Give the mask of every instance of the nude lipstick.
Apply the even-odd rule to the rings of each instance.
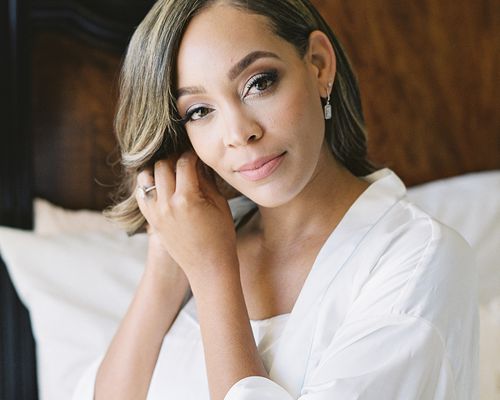
[[[286,152],[280,154],[261,158],[249,163],[243,165],[236,170],[242,175],[242,176],[251,181],[256,181],[264,179],[269,176],[278,168],[282,161],[286,153]]]

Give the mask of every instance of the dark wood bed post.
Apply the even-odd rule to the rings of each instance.
[[[32,229],[32,179],[31,128],[30,124],[31,118],[31,66],[30,57],[31,53],[29,17],[29,1],[23,0],[9,0],[1,5],[0,41],[2,62],[0,64],[1,72],[0,76],[1,84],[0,98],[2,99],[1,115],[0,174],[1,178],[0,185],[0,224],[27,229]]]
[[[31,229],[33,221],[32,200],[32,170],[30,114],[31,110],[30,53],[30,21],[29,16],[30,0],[9,0],[0,3],[0,52],[2,60],[0,67],[1,128],[0,161],[0,224],[25,229]],[[0,399],[5,400],[38,400],[35,356],[35,347],[28,312],[19,299],[8,276],[4,263],[0,258],[0,322]]]
[[[112,76],[119,68],[119,61],[135,28],[155,0],[122,0],[117,13],[117,2],[104,0],[93,5],[77,0],[7,0],[0,2],[0,219],[0,225],[24,229],[33,229],[33,200],[35,196],[43,196],[64,207],[101,209],[105,195],[82,197],[82,204],[61,199],[60,187],[52,179],[39,181],[40,175],[35,168],[44,168],[47,158],[56,157],[60,144],[44,158],[36,158],[37,142],[58,139],[53,132],[65,134],[61,127],[48,125],[45,120],[39,121],[40,111],[36,108],[40,102],[53,101],[50,96],[54,90],[60,90],[62,84],[54,82],[56,86],[43,86],[43,96],[48,94],[49,98],[36,98],[35,87],[41,75],[34,68],[48,67],[38,65],[34,55],[45,54],[46,48],[40,49],[40,35],[46,38],[48,33],[93,54],[90,59],[104,60],[93,53],[92,47],[108,61],[96,66],[97,76]],[[3,261],[0,256],[0,400],[38,400],[38,393],[35,346],[28,312],[19,299],[14,289]],[[98,143],[96,151],[89,155],[93,164],[101,163],[106,171],[110,168],[104,159],[113,147],[114,137],[107,136],[105,149],[97,148],[103,144],[94,138],[92,143]],[[112,122],[113,116],[111,110],[106,117]],[[87,99],[91,101],[93,92],[89,91]],[[92,175],[91,182],[101,177]],[[64,62],[65,54],[61,54],[60,62]],[[99,75],[100,67],[106,71]],[[95,116],[85,114],[86,119]],[[99,133],[91,130],[91,135]],[[80,124],[90,123],[86,120]]]

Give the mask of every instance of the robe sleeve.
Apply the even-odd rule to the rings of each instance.
[[[315,367],[307,376],[299,400],[398,399],[402,400],[421,399],[455,399],[452,371],[441,339],[437,331],[424,320],[403,315],[378,317],[374,316],[344,324]],[[263,377],[247,377],[236,383],[226,395],[225,400],[297,400],[283,388],[271,380]]]

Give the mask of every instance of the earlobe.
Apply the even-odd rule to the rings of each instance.
[[[334,80],[336,71],[336,59],[333,47],[327,35],[321,31],[317,30],[311,33],[309,37],[308,57],[314,69],[318,83],[318,88],[322,97],[327,97],[329,94],[328,84]]]

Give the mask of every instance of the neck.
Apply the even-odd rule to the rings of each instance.
[[[353,203],[369,185],[366,181],[354,176],[346,169],[333,159],[328,150],[327,160],[319,166],[308,185],[291,201],[280,206],[271,208],[259,207],[259,212],[254,217],[253,225],[261,237],[262,241],[271,247],[280,246],[289,247],[311,238],[326,237],[333,231]]]

